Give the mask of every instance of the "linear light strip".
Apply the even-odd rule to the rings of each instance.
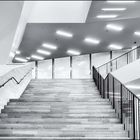
[[[15,57],[15,60],[22,62],[26,62],[29,61],[25,59],[20,57]]]
[[[125,11],[127,9],[125,8],[102,8],[102,11]]]
[[[52,54],[48,51],[46,51],[39,49],[36,51],[41,54],[48,55]]]
[[[107,18],[115,18],[119,16],[117,15],[97,15],[96,17],[101,19],[104,18],[102,19]]]
[[[57,29],[56,34],[67,37],[73,37],[73,34],[65,31],[58,30]]]

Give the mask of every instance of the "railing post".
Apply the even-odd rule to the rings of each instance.
[[[103,78],[103,98],[105,98],[105,80]]]
[[[120,104],[121,116],[121,123],[123,123],[123,103],[122,90],[122,83],[120,86]]]
[[[133,139],[135,140],[135,97],[133,93]]]
[[[118,67],[117,66],[117,58],[116,61],[116,71]]]
[[[127,65],[129,63],[128,56],[128,52],[127,55]]]
[[[109,98],[109,75],[107,78],[107,98]]]
[[[115,93],[114,88],[114,77],[113,79],[113,110],[115,107],[115,96],[114,93],[115,95],[114,91]]]

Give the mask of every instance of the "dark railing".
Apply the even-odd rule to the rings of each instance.
[[[9,81],[13,80],[18,84],[20,84],[24,79],[32,70],[31,68],[19,81],[14,77],[12,77],[10,78],[1,85],[0,84],[0,88],[6,85]]]
[[[128,136],[132,139],[140,139],[140,118],[140,109],[139,105],[140,103],[140,99],[127,88],[121,82],[115,78],[109,73],[104,79],[103,77],[94,66],[93,69],[93,78],[98,89],[100,93],[103,98],[107,98],[111,102],[113,109],[115,109],[116,114],[122,124],[124,124],[124,128],[127,132],[128,130]]]
[[[97,68],[98,72],[100,73],[105,77],[108,73],[118,69],[118,68],[122,68],[121,67],[126,65],[134,61],[135,61],[135,60],[140,58],[140,46],[127,52],[114,59],[113,59],[102,65]]]

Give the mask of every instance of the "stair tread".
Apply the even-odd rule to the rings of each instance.
[[[32,80],[24,92],[19,99],[11,99],[7,105],[5,106],[0,115],[0,138],[9,139],[14,139],[15,136],[18,140],[26,138],[29,140],[32,139],[69,139],[98,139],[128,139],[128,132],[124,131],[124,127],[116,116],[115,111],[112,107],[108,99],[104,99],[100,97],[99,93],[95,85],[92,80]]]

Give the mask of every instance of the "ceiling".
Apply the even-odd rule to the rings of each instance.
[[[139,38],[133,35],[134,31],[140,30],[140,20],[138,11],[138,7],[140,7],[140,3],[138,2],[134,4],[124,5],[127,9],[126,11],[120,11],[117,13],[119,17],[111,20],[107,19],[106,20],[102,19],[97,19],[95,15],[101,14],[101,9],[108,6],[107,2],[103,1],[93,1],[90,8],[89,13],[88,12],[89,7],[91,3],[85,3],[85,8],[82,2],[74,6],[73,2],[68,6],[65,2],[60,4],[58,0],[57,5],[50,3],[52,4],[46,5],[49,10],[44,12],[47,14],[42,14],[46,7],[38,3],[33,9],[27,25],[25,31],[22,41],[19,47],[21,54],[15,56],[26,58],[24,57],[29,57],[33,54],[38,54],[36,49],[43,49],[51,52],[52,54],[49,56],[41,55],[46,59],[62,57],[68,56],[67,51],[69,49],[73,49],[81,52],[81,54],[84,54],[97,52],[110,51],[109,47],[108,49],[109,44],[116,43],[114,44],[122,45],[124,49],[131,48],[134,44],[135,41],[138,46],[140,43]],[[124,29],[120,32],[111,31],[106,29],[106,24],[111,23],[121,25]],[[73,33],[73,38],[67,38],[56,35],[56,30],[62,30],[67,31]],[[100,44],[96,45],[90,44],[84,42],[85,37],[89,37],[96,38],[100,40]],[[41,46],[44,42],[53,44],[58,46],[58,50],[51,50],[45,49]],[[79,7],[78,12],[76,12],[76,7],[77,9],[79,4],[81,8],[81,11]],[[61,12],[57,12],[62,8]],[[17,61],[13,59],[13,62],[17,62]],[[114,7],[112,4],[110,7]],[[57,9],[54,11],[51,9]],[[70,15],[67,18],[66,15]],[[67,7],[63,9],[62,7]],[[87,21],[85,17],[86,17],[87,15]],[[79,15],[77,14],[79,11]]]
[[[33,3],[31,15],[28,22],[31,23],[85,23],[87,16],[91,3],[91,1],[37,1]],[[26,3],[28,3],[27,1]]]
[[[86,22],[90,22],[99,21],[106,21],[119,20],[126,19],[139,18],[140,16],[139,12],[140,10],[140,1],[138,1],[135,3],[128,3],[130,4],[126,3],[108,3],[107,1],[103,0],[104,1],[97,0],[96,2],[96,0],[92,2],[87,18]],[[119,16],[117,18],[109,19],[100,19],[96,18],[97,15],[101,15],[104,14],[115,14]],[[128,8],[124,11],[106,11],[100,10],[103,8]]]

